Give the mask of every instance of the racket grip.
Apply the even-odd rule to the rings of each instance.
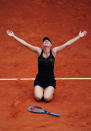
[[[60,117],[60,115],[58,114],[56,114],[48,112],[48,114],[58,117]]]

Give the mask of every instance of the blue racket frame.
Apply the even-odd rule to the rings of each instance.
[[[49,114],[57,117],[61,117],[60,116],[59,114],[52,113],[47,111],[41,107],[37,106],[31,106],[27,108],[28,111],[34,113],[45,114]],[[31,108],[36,108],[44,110],[42,111],[44,112],[40,112],[32,111]]]

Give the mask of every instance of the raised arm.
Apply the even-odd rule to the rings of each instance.
[[[16,36],[15,36],[14,32],[13,32],[9,30],[6,31],[7,34],[15,39],[22,44],[27,47],[31,50],[35,52],[39,55],[41,54],[41,48],[40,48],[36,46],[34,46],[28,43]]]
[[[62,50],[66,47],[70,45],[76,41],[80,38],[85,36],[87,32],[88,31],[84,31],[82,32],[80,31],[78,35],[79,36],[77,36],[74,38],[68,41],[64,44],[53,48],[53,51],[56,56],[56,53]]]

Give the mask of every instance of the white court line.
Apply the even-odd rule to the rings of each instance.
[[[0,78],[0,81],[8,81],[21,80],[35,80],[35,78]],[[57,80],[91,80],[91,78],[54,78]]]
[[[91,78],[56,78],[56,80],[91,80]]]

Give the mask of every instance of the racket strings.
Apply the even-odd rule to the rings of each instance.
[[[39,113],[44,112],[44,110],[39,108],[33,107],[30,109],[32,112],[41,112]]]

